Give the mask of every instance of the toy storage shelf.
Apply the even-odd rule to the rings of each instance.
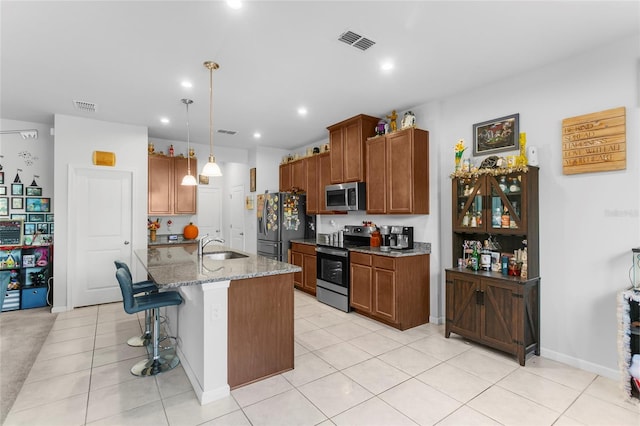
[[[52,265],[53,245],[41,245],[39,246],[0,246],[0,282],[7,283],[7,288],[2,306],[2,312],[23,309],[42,307],[47,306],[51,291],[49,283],[53,270]]]

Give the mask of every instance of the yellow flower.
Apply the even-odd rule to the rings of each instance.
[[[454,150],[455,152],[456,157],[460,158],[465,150],[466,150],[466,147],[464,146],[465,142],[464,139],[459,139],[455,146]]]

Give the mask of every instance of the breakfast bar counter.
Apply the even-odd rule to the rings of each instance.
[[[205,404],[229,395],[231,389],[260,380],[293,368],[294,356],[293,321],[293,273],[300,271],[300,267],[220,246],[207,246],[204,255],[198,255],[197,250],[187,247],[175,246],[137,250],[135,254],[150,276],[163,291],[179,291],[184,301],[180,306],[166,308],[165,317],[169,335],[177,337],[176,350],[185,371],[201,403]]]

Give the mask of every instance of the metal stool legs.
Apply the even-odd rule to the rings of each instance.
[[[141,336],[135,336],[128,339],[127,343],[129,346],[136,347],[148,346],[152,342],[151,321],[151,313],[148,309],[145,312],[145,330]]]
[[[179,359],[175,354],[175,352],[166,352],[161,355],[159,351],[160,333],[160,319],[159,308],[154,308],[152,311],[154,319],[153,324],[153,355],[151,359],[140,361],[131,368],[131,373],[137,376],[152,376],[175,368],[179,363]]]

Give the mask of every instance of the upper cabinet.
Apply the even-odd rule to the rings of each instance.
[[[181,185],[182,178],[187,174],[188,168],[188,159],[183,157],[172,157],[157,155],[150,155],[148,158],[148,215],[184,215],[196,213],[196,190],[197,186],[185,186]],[[191,174],[197,174],[197,160],[191,157]]]
[[[429,214],[429,135],[427,131],[414,128],[409,128],[367,140],[366,147],[367,214]]]
[[[339,183],[364,181],[365,177],[365,141],[370,137],[375,135],[375,127],[380,119],[378,118],[365,115],[359,115],[328,127],[330,140],[331,183]]]

